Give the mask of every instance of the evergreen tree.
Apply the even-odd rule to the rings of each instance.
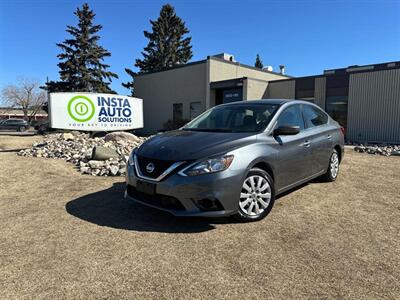
[[[186,36],[189,32],[185,25],[184,21],[176,15],[174,7],[169,4],[165,4],[160,11],[160,15],[156,21],[150,20],[152,27],[152,32],[144,31],[144,35],[149,41],[142,54],[144,59],[136,59],[135,67],[139,68],[138,74],[149,72],[160,71],[173,67],[177,65],[187,63],[192,57],[191,37]],[[127,83],[123,83],[123,87],[130,88],[133,94],[133,79],[136,73],[129,69],[125,69],[128,74],[132,77],[132,81]]]
[[[66,30],[72,37],[57,45],[63,51],[57,57],[62,61],[58,64],[60,77],[61,81],[51,81],[47,83],[45,88],[50,92],[60,91],[69,92],[79,91],[84,92],[97,92],[114,93],[109,86],[113,78],[118,78],[117,74],[108,71],[109,65],[103,63],[105,57],[110,57],[111,53],[98,44],[100,36],[95,34],[102,29],[102,25],[93,25],[95,14],[89,7],[86,2],[82,7],[82,9],[78,8],[74,14],[78,17],[78,23],[77,27],[68,25]]]
[[[260,58],[259,54],[256,55],[256,60],[254,66],[257,68],[263,69],[261,68],[263,68],[263,64],[261,59]]]

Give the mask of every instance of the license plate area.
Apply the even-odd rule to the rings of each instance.
[[[150,195],[154,195],[156,191],[156,185],[153,183],[143,181],[139,180],[137,180],[136,186],[136,190],[139,192],[144,193]]]

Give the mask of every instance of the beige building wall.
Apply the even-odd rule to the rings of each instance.
[[[145,74],[141,75],[135,77],[135,96],[143,99],[144,128],[137,131],[143,134],[154,133],[163,128],[163,124],[168,120],[173,118],[173,103],[183,103],[183,116],[186,120],[190,118],[190,102],[201,102],[201,110],[203,111],[215,105],[215,91],[210,89],[210,82],[249,77],[244,82],[243,93],[244,99],[249,100],[260,99],[265,98],[268,85],[268,81],[273,80],[285,79],[289,76],[269,72],[217,58],[211,57],[206,60],[165,71]]]
[[[272,99],[294,99],[295,97],[295,80],[293,79],[294,80],[274,81],[269,82],[267,91],[266,96],[267,98]]]
[[[173,103],[183,103],[183,118],[190,119],[190,102],[201,102],[202,110],[205,110],[206,94],[206,89],[207,85],[206,80],[206,62],[204,61],[195,64],[160,72],[145,74],[135,77],[135,96],[139,98],[143,99],[144,127],[142,130],[137,130],[141,133],[153,133],[163,128],[163,124],[168,120],[173,118]]]
[[[268,82],[266,81],[250,78],[246,78],[243,82],[243,100],[256,100],[263,99],[266,97],[266,93],[268,85]]]
[[[400,69],[395,69],[391,70],[386,70],[371,72],[350,74],[348,108],[347,135],[348,140],[353,141],[363,142],[367,141],[372,142],[400,143]]]
[[[227,61],[213,57],[209,58],[210,64],[210,82],[220,81],[225,80],[246,77],[268,81],[273,80],[286,79],[290,77],[284,75],[261,70],[247,66],[241,65],[240,63]]]
[[[262,81],[269,81],[273,80],[286,79],[290,77],[284,75],[261,70],[247,66],[241,64],[236,62],[232,62],[213,57],[208,58],[209,70],[209,82],[213,82],[226,80],[247,77],[253,79],[249,83],[254,85],[258,91],[254,91],[254,95],[246,94],[249,89],[243,91],[244,99],[259,99],[265,96],[265,92],[259,90],[263,88],[263,84],[255,83],[255,79],[258,79]],[[207,108],[212,107],[212,99],[210,96],[207,100]],[[266,82],[266,86],[268,85]]]

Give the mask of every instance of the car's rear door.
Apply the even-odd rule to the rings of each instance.
[[[16,130],[17,128],[18,122],[20,121],[16,120],[9,120],[9,124],[8,122],[9,128],[11,130]]]
[[[276,172],[276,183],[278,191],[290,186],[306,178],[312,174],[312,161],[310,145],[308,139],[308,134],[305,130],[304,122],[301,110],[301,106],[297,103],[286,108],[278,117],[277,122],[274,128],[277,128],[281,126],[299,126],[300,132],[295,135],[282,135],[274,137],[277,143],[276,148],[278,151],[277,160],[275,164]]]
[[[304,121],[305,119],[305,131],[307,134],[309,139],[313,164],[313,174],[320,173],[327,170],[328,164],[332,149],[332,134],[330,129],[328,125],[328,115],[320,109],[313,105],[303,104],[302,106]]]

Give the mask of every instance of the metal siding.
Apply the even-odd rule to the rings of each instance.
[[[287,80],[283,81],[270,81],[267,88],[266,97],[270,99],[278,98],[285,99],[294,99],[295,97],[295,80]]]
[[[400,143],[400,69],[390,70],[352,74],[350,76],[348,106],[348,116],[347,139],[351,141],[366,142]]]
[[[324,77],[318,77],[316,78],[315,79],[315,93],[314,91],[315,104],[316,104],[322,108],[325,109],[326,91],[326,78]]]

